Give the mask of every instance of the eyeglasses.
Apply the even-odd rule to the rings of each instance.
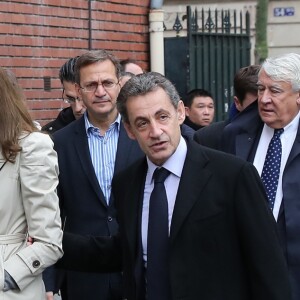
[[[62,96],[62,100],[66,103],[70,104],[74,104],[76,101],[80,101],[82,100],[77,97],[74,97],[66,95],[65,94],[63,89]]]
[[[111,80],[106,80],[99,83],[100,82],[94,82],[88,83],[88,84],[84,86],[80,86],[81,89],[85,92],[95,92],[100,84],[101,85],[102,85],[105,90],[109,90],[115,88],[119,83],[120,82],[109,81]]]

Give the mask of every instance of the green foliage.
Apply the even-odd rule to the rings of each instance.
[[[260,63],[267,58],[268,54],[267,35],[267,27],[268,11],[268,7],[269,1],[267,0],[258,0],[257,3],[256,24],[256,47],[255,49],[256,63]]]

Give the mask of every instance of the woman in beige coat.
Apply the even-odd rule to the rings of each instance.
[[[45,300],[45,291],[42,279],[42,273],[45,268],[55,263],[62,255],[62,235],[56,188],[58,181],[58,170],[56,153],[53,149],[51,139],[46,135],[37,131],[25,106],[23,94],[20,87],[12,81],[7,71],[0,67],[0,300],[7,300],[23,299],[30,300]],[[34,239],[34,244],[27,245],[27,235]]]

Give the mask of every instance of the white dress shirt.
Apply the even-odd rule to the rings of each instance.
[[[166,178],[164,183],[165,185],[168,203],[168,209],[169,231],[170,233],[170,229],[173,212],[177,193],[181,175],[187,151],[187,146],[185,141],[183,137],[181,137],[179,145],[174,153],[162,166],[166,169],[172,173]],[[154,186],[153,174],[155,170],[158,166],[154,165],[147,157],[148,168],[145,185],[143,202],[142,213],[142,226],[141,230],[142,236],[143,256],[146,267],[147,257],[147,241],[148,227],[149,205],[150,196]]]
[[[284,131],[280,136],[282,147],[282,155],[281,160],[280,173],[276,195],[273,211],[274,218],[277,220],[282,200],[283,195],[282,186],[282,180],[283,172],[297,134],[298,126],[299,123],[300,111],[295,118],[288,125],[284,127]],[[262,132],[256,152],[253,164],[256,168],[259,174],[261,175],[269,144],[272,138],[274,133],[274,129],[270,127],[265,124]]]

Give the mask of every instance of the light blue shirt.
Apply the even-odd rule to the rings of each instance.
[[[84,115],[86,132],[87,133],[89,149],[96,176],[98,180],[100,186],[104,194],[107,203],[108,205],[111,193],[111,183],[113,176],[116,156],[118,140],[120,128],[121,117],[118,115],[115,121],[110,125],[108,129],[103,136],[100,133],[100,129],[94,126],[89,122],[87,113],[86,111]]]
[[[167,196],[168,204],[168,210],[169,232],[170,232],[171,223],[175,202],[181,175],[187,152],[187,146],[185,141],[182,136],[179,144],[174,154],[161,166],[171,172],[164,182],[165,187]],[[142,214],[142,235],[143,257],[145,265],[146,267],[147,257],[147,243],[148,227],[149,205],[150,196],[154,186],[153,174],[155,170],[158,166],[154,165],[147,157],[148,169],[145,184],[143,203]]]

